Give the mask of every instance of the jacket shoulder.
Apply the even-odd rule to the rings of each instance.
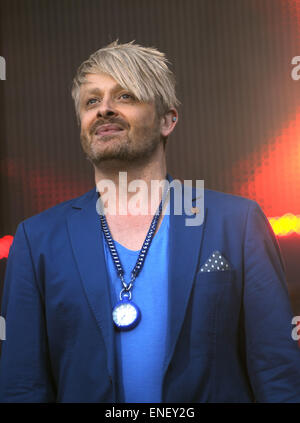
[[[54,206],[28,218],[22,221],[19,225],[24,225],[25,228],[30,231],[30,230],[35,228],[42,227],[46,230],[54,224],[57,224],[65,221],[66,217],[71,213],[77,208],[82,208],[86,203],[92,199],[96,192],[95,187],[93,189],[78,197],[65,201]]]
[[[223,212],[228,211],[232,212],[235,210],[238,212],[247,211],[251,208],[261,208],[256,201],[237,195],[221,192],[209,189],[204,189],[204,197],[205,207],[209,208],[213,208],[222,210]]]

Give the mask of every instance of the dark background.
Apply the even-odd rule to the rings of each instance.
[[[71,82],[77,67],[93,52],[117,38],[122,42],[134,40],[145,46],[154,46],[166,53],[177,76],[178,95],[181,102],[179,123],[167,146],[169,172],[175,177],[183,179],[205,179],[205,187],[249,197],[259,202],[268,217],[281,216],[286,213],[300,214],[300,82],[291,78],[291,59],[300,54],[300,2],[295,0],[28,0],[0,0],[0,53],[7,61],[7,81],[0,81],[0,202],[0,238],[7,234],[14,235],[18,222],[57,203],[82,194],[93,187],[93,171],[81,152],[78,127],[70,94]],[[295,314],[300,314],[300,233],[278,238],[287,267],[288,284]],[[0,263],[0,281],[3,285],[4,259]]]

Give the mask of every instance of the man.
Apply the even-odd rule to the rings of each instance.
[[[115,42],[91,55],[77,70],[72,92],[81,129],[81,141],[84,152],[94,166],[96,188],[76,199],[67,201],[19,224],[8,259],[2,313],[6,320],[6,339],[3,343],[0,372],[0,399],[6,402],[300,402],[300,353],[291,336],[291,311],[280,253],[275,237],[263,213],[255,202],[205,189],[204,210],[199,210],[196,191],[191,206],[195,216],[202,212],[205,218],[201,225],[187,225],[187,210],[175,214],[176,189],[166,189],[172,181],[166,170],[165,145],[178,120],[173,76],[167,66],[164,54],[132,43],[122,45]],[[134,191],[127,190],[127,184],[142,180],[139,199],[135,205]],[[164,182],[158,196],[153,196],[151,189],[153,180]],[[183,186],[182,201],[188,189]]]

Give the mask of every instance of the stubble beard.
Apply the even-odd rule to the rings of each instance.
[[[154,153],[161,141],[159,128],[157,126],[155,130],[142,128],[138,130],[137,129],[131,138],[128,133],[124,137],[124,134],[110,135],[105,136],[97,140],[95,135],[91,135],[81,134],[80,138],[82,147],[87,159],[94,165],[97,167],[102,163],[111,161],[113,162],[118,161],[128,163],[135,161],[148,160]]]

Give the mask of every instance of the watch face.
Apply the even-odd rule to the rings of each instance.
[[[134,328],[140,320],[140,312],[137,306],[135,306],[132,302],[127,300],[123,300],[117,304],[114,308],[112,313],[114,322],[117,328],[121,330],[128,330]]]

